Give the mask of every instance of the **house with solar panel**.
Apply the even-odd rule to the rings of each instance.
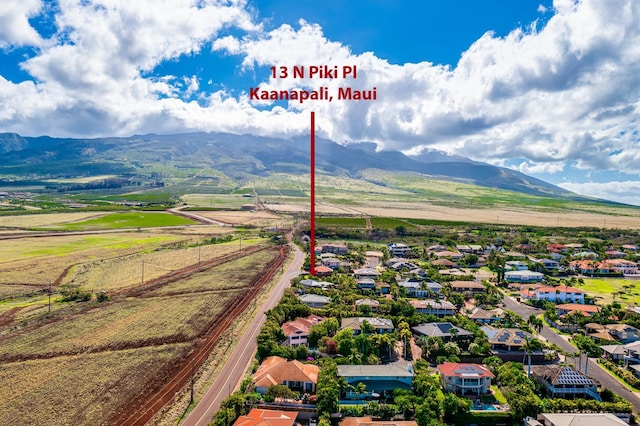
[[[491,347],[492,351],[499,352],[523,352],[526,341],[535,338],[532,334],[516,328],[500,328],[500,329],[490,326],[484,326],[480,329],[486,334]]]
[[[594,381],[578,371],[573,370],[570,366],[563,367],[555,365],[546,365],[542,366],[531,366],[531,377],[536,380],[544,386],[549,397],[567,399],[584,398],[588,398],[603,401],[597,391],[597,385]]]

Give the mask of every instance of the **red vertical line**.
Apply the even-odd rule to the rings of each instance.
[[[310,267],[309,271],[312,276],[316,275],[315,266],[315,112],[311,110],[310,121]]]

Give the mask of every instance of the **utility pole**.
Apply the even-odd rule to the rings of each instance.
[[[51,280],[49,280],[48,293],[48,313],[52,312],[51,311]]]
[[[239,241],[239,251],[242,252],[242,237],[240,234]]]
[[[201,246],[198,246],[198,264],[200,264],[201,260]]]
[[[144,283],[144,260],[142,260],[141,267],[141,285],[145,284]]]
[[[192,358],[191,363],[191,375],[190,394],[190,404],[193,404],[194,400],[194,362]]]

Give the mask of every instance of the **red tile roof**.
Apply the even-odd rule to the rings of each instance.
[[[246,416],[240,416],[233,425],[236,426],[291,426],[293,425],[298,414],[298,412],[257,409],[253,408]]]
[[[304,364],[296,360],[292,361],[288,361],[280,357],[272,356],[265,359],[254,375],[254,382],[257,387],[268,387],[272,385],[285,383],[283,381],[297,381],[311,383],[317,383],[319,369],[318,365]]]
[[[302,334],[307,335],[310,331],[311,327],[318,324],[322,322],[326,318],[312,314],[305,318],[299,318],[295,320],[284,323],[281,327],[284,333],[284,335],[288,337]]]
[[[487,377],[492,378],[496,376],[484,365],[480,364],[446,362],[437,366],[438,370],[446,377],[450,377],[453,376],[470,378],[471,376],[478,377]]]

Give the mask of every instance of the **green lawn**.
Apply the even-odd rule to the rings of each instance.
[[[145,212],[126,212],[124,213],[113,213],[103,216],[71,223],[57,225],[41,229],[47,229],[75,231],[86,230],[115,229],[132,228],[141,228],[173,226],[197,224],[194,221],[167,213]]]
[[[595,297],[598,304],[608,304],[615,300],[624,305],[633,305],[637,302],[640,302],[640,281],[631,280],[622,278],[584,278],[584,284],[578,284],[577,287],[586,291],[589,296]],[[614,293],[617,293],[614,298]]]

